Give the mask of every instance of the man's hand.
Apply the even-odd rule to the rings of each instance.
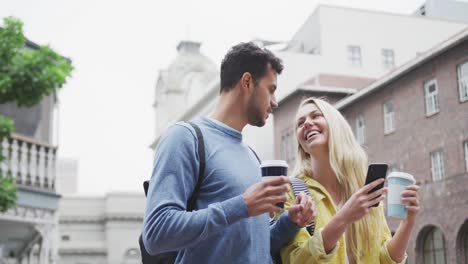
[[[290,220],[298,226],[303,227],[309,224],[314,220],[317,215],[314,202],[313,203],[312,198],[303,192],[301,192],[296,198],[295,204],[288,209],[288,215]]]
[[[244,192],[243,197],[248,209],[249,216],[256,216],[261,214],[266,213],[274,212],[279,213],[282,209],[276,206],[277,203],[285,202],[287,198],[285,193],[289,191],[290,187],[289,188],[290,178],[283,176],[279,176],[263,180],[263,181],[255,184],[251,186]]]

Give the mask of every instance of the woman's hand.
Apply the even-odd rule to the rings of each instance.
[[[342,217],[348,224],[352,223],[361,219],[367,215],[372,205],[376,204],[385,199],[385,195],[387,192],[387,188],[383,188],[374,192],[369,193],[373,188],[382,183],[385,179],[379,179],[369,184],[364,186],[351,196],[349,200],[343,205],[342,209],[338,212]]]
[[[415,221],[416,216],[420,209],[420,204],[418,194],[419,186],[415,185],[409,185],[405,189],[401,194],[401,201],[406,204],[407,214],[407,218],[401,221],[399,226],[397,230],[392,238],[387,245],[387,249],[391,258],[396,262],[400,262],[404,259],[405,253]]]
[[[303,227],[311,223],[315,218],[317,214],[314,203],[311,197],[302,192],[296,197],[296,203],[288,209],[288,215],[290,220],[298,226]]]
[[[420,205],[418,192],[419,190],[419,186],[415,185],[410,185],[405,188],[405,189],[406,190],[401,193],[401,201],[406,204],[407,213],[407,217],[405,221],[409,222],[414,223],[416,216],[420,210]]]

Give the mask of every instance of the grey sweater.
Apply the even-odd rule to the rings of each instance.
[[[195,132],[191,126],[185,123],[179,123],[171,127],[161,138],[156,153],[148,194],[143,233],[144,245],[150,254],[179,250],[176,263],[271,263],[270,248],[275,255],[281,247],[298,232],[298,227],[288,219],[287,214],[283,214],[274,226],[270,228],[267,214],[249,217],[247,208],[242,196],[243,192],[251,185],[261,181],[261,173],[258,161],[251,150],[242,141],[241,133],[219,122],[206,118],[202,118],[195,121],[202,131],[205,140],[206,166],[202,181],[202,185],[197,197],[195,211],[186,212],[186,205],[198,180],[199,162],[197,140]]]

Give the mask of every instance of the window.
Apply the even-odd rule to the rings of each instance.
[[[426,108],[426,115],[429,116],[439,112],[438,91],[437,87],[437,83],[435,79],[430,80],[424,83],[425,94]]]
[[[395,65],[394,51],[391,49],[382,49],[382,62],[385,69],[389,69],[394,67]]]
[[[425,238],[423,246],[424,263],[431,264],[443,264],[447,263],[446,261],[447,249],[446,242],[444,236],[442,232],[439,228],[433,228],[428,234]]]
[[[70,236],[68,235],[62,235],[61,238],[62,241],[69,241],[70,240]]]
[[[458,78],[459,92],[460,102],[464,102],[468,100],[468,61],[456,67],[458,68],[457,73],[458,71]]]
[[[464,149],[465,163],[466,171],[468,171],[468,140],[464,142]]]
[[[348,60],[351,66],[356,67],[360,67],[362,66],[361,57],[361,50],[359,46],[348,46]]]
[[[444,164],[442,151],[436,151],[431,153],[431,165],[432,175],[433,181],[438,181],[442,180],[445,176],[444,168]]]
[[[361,145],[365,143],[365,126],[364,119],[362,115],[359,115],[356,119],[356,138],[357,140]]]
[[[290,128],[288,128],[282,132],[281,141],[281,156],[288,164],[292,164],[294,162],[296,155],[297,144],[295,138],[294,129]]]
[[[391,101],[386,101],[383,106],[384,114],[384,134],[388,134],[394,131],[395,131],[395,125],[394,116],[393,105]]]

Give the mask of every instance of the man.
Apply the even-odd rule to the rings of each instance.
[[[206,165],[194,211],[187,212],[187,203],[198,181],[199,159],[196,133],[192,127],[185,123],[179,123],[171,127],[161,138],[157,148],[152,176],[148,193],[147,206],[144,223],[143,239],[146,250],[152,255],[170,251],[178,251],[176,263],[271,263],[270,252],[270,228],[267,213],[282,211],[275,204],[286,201],[285,192],[289,190],[287,177],[276,177],[270,180],[261,181],[261,174],[258,161],[252,151],[242,141],[241,131],[248,124],[261,127],[277,104],[274,93],[277,85],[277,75],[281,73],[283,68],[281,61],[268,50],[260,48],[252,43],[242,43],[233,47],[222,61],[220,98],[214,113],[210,118],[201,118],[194,121],[201,129],[205,143],[205,157]],[[314,217],[310,198],[302,194],[298,198],[298,204],[282,215],[271,229],[271,247],[277,250],[297,233],[299,228],[310,222]]]

